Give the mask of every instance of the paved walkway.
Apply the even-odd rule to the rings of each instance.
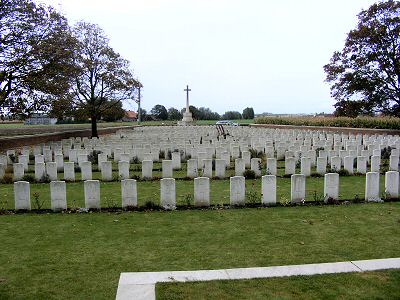
[[[187,282],[200,281],[223,280],[229,280],[248,279],[278,277],[305,275],[328,274],[372,271],[390,269],[400,269],[400,258],[391,258],[387,259],[366,260],[315,264],[295,265],[254,268],[224,269],[218,270],[182,271],[121,273],[116,298],[118,300],[155,300],[155,284],[161,282]]]

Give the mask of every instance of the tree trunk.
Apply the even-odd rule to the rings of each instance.
[[[91,134],[92,138],[97,137],[98,137],[97,126],[97,118],[96,116],[92,116],[91,119]]]

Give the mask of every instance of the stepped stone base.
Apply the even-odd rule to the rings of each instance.
[[[180,120],[178,123],[178,125],[182,126],[186,126],[193,125],[194,121],[192,117],[192,113],[188,112],[184,112],[183,114],[183,118],[181,122]]]

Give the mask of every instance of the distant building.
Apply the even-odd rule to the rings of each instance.
[[[44,114],[40,114],[38,113],[36,114],[31,114],[33,115],[29,118],[25,120],[24,125],[55,125],[57,122],[57,118],[51,118],[48,116]]]
[[[125,115],[122,119],[123,122],[132,122],[137,121],[138,115],[136,112],[132,111],[126,111]]]

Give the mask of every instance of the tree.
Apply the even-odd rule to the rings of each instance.
[[[52,117],[56,118],[60,121],[69,118],[73,117],[75,115],[75,111],[73,99],[70,97],[71,95],[67,93],[67,94],[51,101],[51,106],[49,114]]]
[[[107,122],[113,122],[121,120],[125,115],[125,111],[122,106],[122,102],[120,101],[110,100],[112,101],[106,101],[103,105],[110,107],[104,111],[101,117],[101,119]]]
[[[201,107],[200,107],[198,111],[199,111],[199,119],[202,120],[217,120],[221,117],[220,116],[218,113],[212,112],[209,108]]]
[[[374,114],[374,108],[372,107],[370,103],[367,103],[363,101],[358,101],[344,100],[342,101],[338,101],[334,106],[335,108],[334,115],[338,117],[341,116],[349,117],[354,118],[361,115],[364,116],[373,116]]]
[[[253,108],[248,107],[244,109],[242,115],[243,119],[254,119],[254,114],[255,116]]]
[[[176,108],[175,108],[172,107],[168,109],[168,120],[181,120],[183,116],[182,115]]]
[[[161,120],[167,120],[168,118],[168,113],[166,109],[163,105],[157,104],[152,108],[150,112],[156,119]]]
[[[141,119],[143,120],[147,120],[147,111],[145,109],[141,108],[140,108],[138,111],[138,115],[139,115],[139,111],[140,110]]]
[[[107,110],[116,105],[121,101],[129,99],[133,92],[137,87],[139,83],[134,79],[128,61],[124,59],[108,45],[108,40],[103,31],[98,25],[82,22],[78,22],[74,28],[74,34],[79,43],[79,54],[77,59],[77,63],[79,67],[79,73],[77,77],[73,91],[77,105],[86,109],[91,119],[92,129],[92,137],[97,137],[97,119]],[[107,102],[110,98],[114,101]]]
[[[189,108],[190,113],[192,113],[192,117],[196,120],[199,120],[201,115],[197,107],[196,107],[192,105],[190,105]],[[186,108],[183,108],[181,111],[182,115],[185,112]]]
[[[72,37],[67,20],[52,8],[36,4],[29,0],[0,0],[0,110],[4,113],[16,113],[28,115],[33,111],[46,110],[49,106],[52,97],[63,95],[69,88],[76,71],[74,60],[76,45],[75,39]]]
[[[221,117],[224,119],[229,120],[233,120],[242,119],[242,114],[241,116],[240,112],[234,111],[228,111]]]
[[[329,64],[325,65],[324,69],[327,75],[326,80],[331,86],[331,94],[338,102],[338,106],[343,107],[345,101],[358,101],[367,111],[371,106],[374,111],[392,115],[400,116],[400,1],[389,0],[374,4],[367,10],[363,10],[358,16],[358,24],[356,28],[348,33],[344,48],[341,52],[334,52]]]

